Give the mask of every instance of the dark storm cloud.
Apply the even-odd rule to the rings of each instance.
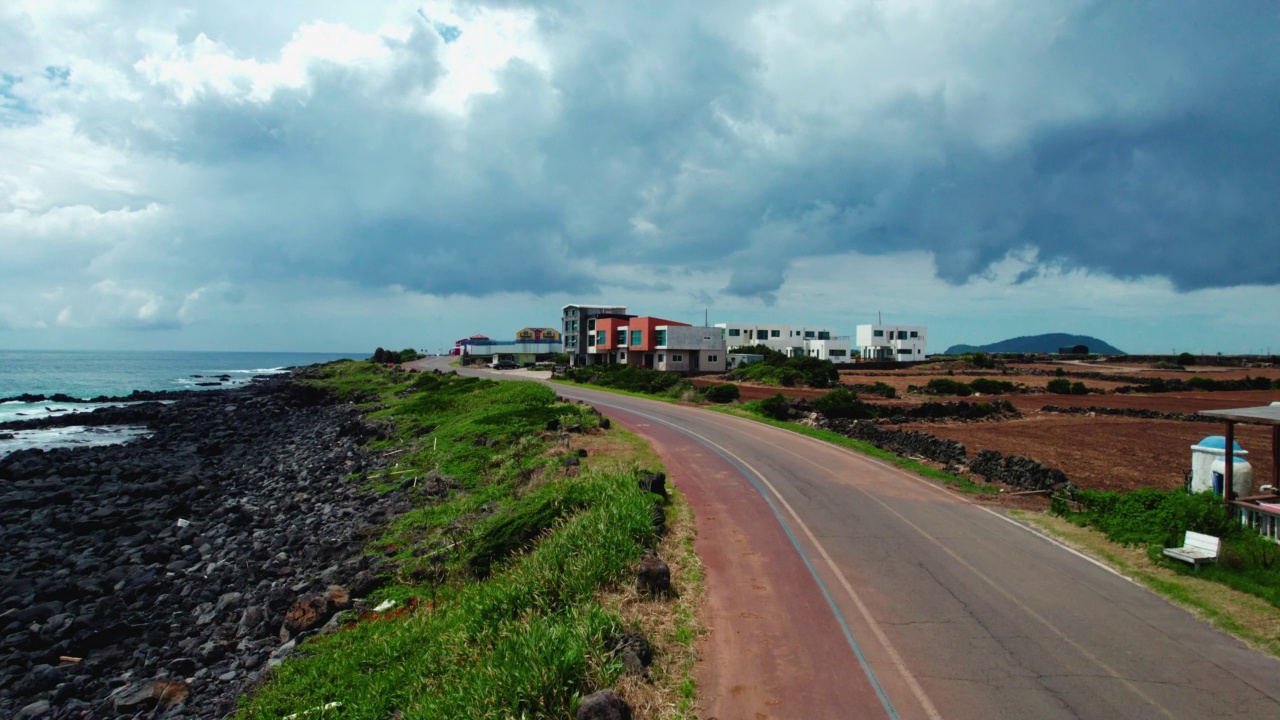
[[[79,27],[107,69],[72,63],[39,101],[12,77],[40,77],[40,69],[1,68],[0,100],[21,96],[38,112],[73,118],[75,134],[123,157],[128,183],[83,182],[72,198],[30,192],[23,202],[90,206],[98,210],[160,207],[136,253],[121,245],[96,266],[142,266],[145,253],[174,256],[150,281],[174,308],[186,293],[214,284],[320,277],[373,289],[397,286],[429,295],[482,297],[510,291],[590,294],[602,286],[660,289],[670,268],[728,276],[719,293],[773,302],[799,257],[929,251],[946,281],[963,284],[1012,254],[1054,267],[1082,268],[1121,277],[1165,276],[1182,289],[1280,282],[1280,145],[1274,126],[1280,107],[1280,23],[1272,3],[939,3],[926,13],[903,4],[579,3],[470,3],[475,7],[521,7],[535,13],[536,53],[516,54],[456,113],[429,106],[428,97],[453,77],[441,57],[483,35],[483,18],[446,19],[406,6],[394,22],[413,27],[406,39],[380,38],[386,53],[352,59],[318,57],[304,65],[302,78],[259,89],[264,64],[286,66],[287,50],[303,43],[298,18],[284,12],[250,28],[246,7],[185,13],[170,24],[177,46],[156,50],[138,33],[94,35],[90,24]],[[333,26],[345,27],[349,4],[323,7]],[[1031,266],[1015,282],[1031,283],[1040,271]]]

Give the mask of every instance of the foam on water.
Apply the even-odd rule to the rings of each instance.
[[[76,426],[28,430],[0,431],[0,458],[20,449],[37,448],[44,450],[59,448],[72,448],[122,444],[141,437],[149,436],[149,431],[144,426],[122,425],[92,427]]]

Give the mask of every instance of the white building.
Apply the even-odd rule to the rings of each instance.
[[[727,348],[731,351],[737,348],[755,345],[763,345],[791,357],[810,356],[839,363],[852,362],[852,345],[850,337],[837,335],[834,329],[824,326],[810,326],[746,323],[719,323],[715,326],[722,330]]]
[[[925,359],[927,352],[927,332],[925,326],[878,325],[857,325],[856,330],[856,342],[862,358],[868,360],[919,361]]]

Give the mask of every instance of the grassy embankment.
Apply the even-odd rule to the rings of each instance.
[[[366,481],[372,493],[407,486],[416,506],[370,542],[369,552],[388,556],[394,575],[372,600],[395,600],[395,609],[351,619],[339,632],[309,640],[242,704],[239,718],[277,718],[300,712],[345,718],[561,718],[571,716],[582,696],[600,688],[615,688],[640,718],[683,718],[691,713],[693,641],[698,631],[694,611],[700,595],[700,566],[692,549],[692,514],[677,492],[666,506],[667,533],[654,528],[654,505],[661,499],[637,487],[641,468],[658,468],[657,458],[641,440],[618,429],[600,430],[599,417],[584,406],[557,401],[554,391],[540,384],[404,373],[359,361],[328,365],[321,386],[368,409],[368,417],[388,427],[388,439],[373,443],[373,449],[395,452],[396,466]],[[655,546],[672,568],[674,599],[642,598],[633,587],[634,570],[643,549]],[[649,679],[625,674],[617,646],[624,633],[643,633],[656,649]],[[563,436],[545,429],[552,420],[583,429]],[[564,458],[587,450],[578,470],[565,469]]]

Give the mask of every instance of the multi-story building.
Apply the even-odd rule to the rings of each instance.
[[[649,316],[595,317],[595,334],[589,343],[587,364],[616,363],[657,370],[688,373],[725,371],[727,355],[723,338],[717,328],[700,326]]]
[[[573,304],[562,307],[562,329],[563,351],[570,356],[570,363],[575,366],[588,364],[595,361],[595,355],[588,353],[589,348],[594,345],[596,334],[596,325],[599,319],[629,318],[633,316],[626,314],[626,307],[615,306]]]
[[[852,345],[850,336],[838,336],[833,328],[821,326],[745,323],[720,323],[715,326],[721,330],[729,350],[747,346],[762,345],[791,357],[811,356],[837,363],[852,361]]]
[[[925,359],[927,354],[927,332],[924,326],[877,325],[857,325],[855,339],[863,359],[876,360],[917,361]]]

